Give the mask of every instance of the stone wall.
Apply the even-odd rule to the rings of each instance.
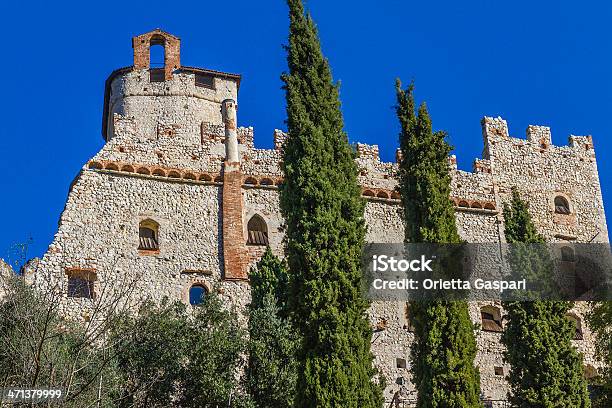
[[[2,259],[0,259],[0,301],[6,295],[7,287],[7,281],[14,273],[11,267]]]

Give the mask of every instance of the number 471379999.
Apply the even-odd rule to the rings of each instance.
[[[0,400],[8,402],[26,401],[35,402],[39,401],[40,402],[50,400],[60,400],[64,395],[63,390],[58,388],[38,388],[16,387],[10,388],[0,388]]]

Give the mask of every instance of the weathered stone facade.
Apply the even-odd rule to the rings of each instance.
[[[36,284],[57,287],[66,292],[63,312],[79,319],[91,298],[68,296],[70,276],[85,276],[94,282],[94,302],[103,296],[101,288],[134,285],[129,301],[169,298],[187,301],[193,284],[217,291],[230,303],[242,309],[250,300],[247,270],[258,259],[264,247],[253,240],[261,230],[250,232],[250,222],[254,216],[264,220],[266,238],[274,252],[282,256],[283,220],[279,210],[278,186],[283,177],[280,167],[282,146],[287,134],[274,130],[275,149],[255,149],[253,128],[236,128],[236,104],[241,76],[180,65],[179,39],[158,29],[133,39],[134,66],[115,70],[106,82],[103,133],[106,143],[100,152],[86,163],[74,182],[54,240],[32,275]],[[548,127],[529,126],[526,140],[510,137],[505,120],[486,117],[482,121],[484,144],[483,159],[475,160],[473,173],[457,170],[455,157],[449,159],[456,215],[461,237],[470,242],[503,242],[503,218],[500,209],[509,198],[511,187],[516,186],[530,203],[530,210],[541,232],[551,241],[608,242],[608,234],[591,136],[570,136],[570,146],[552,146]],[[403,242],[403,223],[396,176],[397,164],[380,162],[377,146],[358,144],[359,181],[363,186],[369,242]],[[385,396],[390,400],[401,387],[403,377],[409,391],[409,350],[412,337],[404,303],[376,302],[369,311],[375,332],[372,346],[377,365],[389,381]],[[509,371],[501,358],[500,332],[477,331],[483,395],[489,399],[505,399],[506,387],[503,377]],[[149,45],[166,45],[166,65],[160,78],[149,68]],[[591,332],[582,324],[584,338],[575,344],[585,355],[585,364],[596,367],[593,357]],[[155,247],[143,249],[139,227],[153,224]],[[555,212],[556,196],[564,197],[569,207],[568,214]],[[481,323],[480,303],[471,304],[472,321]],[[576,316],[581,319],[585,305],[577,306]]]
[[[2,259],[0,259],[0,301],[6,294],[8,281],[14,273],[11,267]]]

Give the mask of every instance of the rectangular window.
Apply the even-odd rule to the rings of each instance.
[[[84,270],[67,270],[68,280],[68,284],[67,293],[68,297],[92,299],[94,298],[94,284],[96,279],[95,272]]]
[[[200,73],[195,73],[195,85],[198,87],[203,87],[207,88],[214,89],[214,78],[212,75]]]
[[[396,368],[406,369],[407,367],[406,359],[400,358],[396,358]]]
[[[495,366],[494,369],[495,375],[498,376],[503,376],[504,374],[504,372],[503,367],[501,367]]]
[[[164,82],[165,80],[165,69],[161,68],[152,68],[149,70],[150,76],[150,82]]]

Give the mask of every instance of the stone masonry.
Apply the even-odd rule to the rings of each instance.
[[[103,123],[104,148],[85,164],[73,183],[56,234],[46,254],[29,274],[36,285],[58,288],[66,294],[61,307],[64,313],[76,319],[86,319],[84,310],[118,287],[133,286],[125,302],[167,298],[189,301],[189,290],[194,284],[217,292],[230,304],[243,309],[250,299],[247,271],[261,255],[266,245],[252,240],[264,236],[275,253],[283,256],[283,220],[279,210],[278,186],[283,177],[280,167],[285,132],[274,130],[274,150],[255,148],[253,128],[236,127],[239,75],[180,65],[180,39],[159,29],[133,38],[134,65],[114,71],[106,81]],[[552,146],[550,128],[542,126],[528,126],[526,139],[510,137],[504,119],[485,117],[482,121],[484,145],[483,158],[475,160],[473,172],[458,171],[455,157],[448,158],[452,181],[452,194],[460,235],[469,242],[503,242],[504,219],[500,210],[515,185],[530,203],[530,210],[541,232],[551,242],[609,242],[593,144],[591,136],[570,136],[569,146]],[[359,177],[366,206],[367,238],[369,242],[403,242],[403,221],[396,176],[397,164],[380,162],[378,146],[357,144]],[[405,303],[375,302],[368,313],[375,332],[372,345],[376,364],[388,381],[385,397],[388,401],[415,388],[409,382],[409,348],[413,338]],[[510,368],[503,363],[499,332],[477,331],[483,398],[504,400],[507,388],[504,378]],[[582,327],[583,339],[574,341],[591,373],[599,366],[593,356],[592,335],[582,321],[586,306],[580,303],[573,314]],[[74,276],[92,280],[94,291],[92,298],[69,296],[69,279]],[[149,65],[149,46],[165,46],[165,65],[159,77]],[[153,225],[157,248],[143,248],[139,236],[142,225]],[[499,303],[471,303],[472,320],[480,325],[482,306],[503,315]],[[562,196],[570,210],[566,213],[555,212],[555,199]],[[251,221],[264,221],[255,228]]]

